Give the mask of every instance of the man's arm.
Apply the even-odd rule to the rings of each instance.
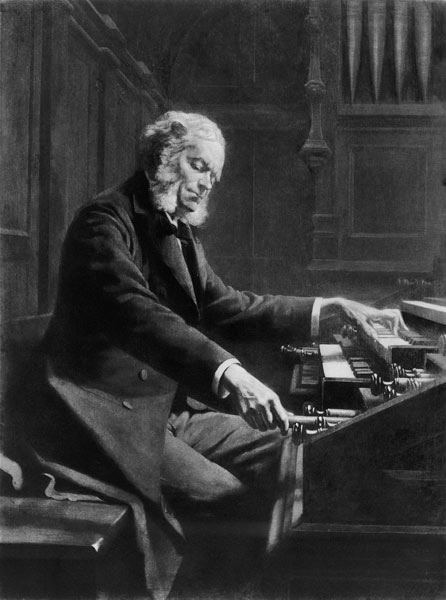
[[[197,240],[197,248],[207,269],[207,277],[204,318],[208,323],[229,330],[235,330],[242,335],[246,333],[285,335],[305,340],[314,340],[319,337],[321,321],[329,314],[337,313],[345,322],[358,324],[369,336],[376,337],[376,333],[370,325],[375,322],[387,325],[396,333],[398,329],[407,329],[400,311],[396,309],[379,309],[341,297],[323,298],[275,295],[257,295],[251,292],[235,290],[223,282],[213,271],[206,261],[199,240]]]
[[[203,257],[202,261],[206,269],[206,283],[203,318],[204,324],[209,327],[216,327],[221,331],[230,336],[234,335],[238,338],[248,337],[271,338],[281,339],[285,336],[293,335],[305,341],[310,339],[311,317],[314,301],[314,297],[303,297],[279,295],[258,295],[249,291],[239,291],[225,284],[215,273]],[[199,245],[197,250],[202,251]]]
[[[162,303],[148,284],[132,256],[132,247],[136,242],[131,223],[125,210],[110,203],[97,203],[82,210],[70,229],[64,246],[61,271],[61,292],[63,296],[63,306],[68,307],[74,321],[85,330],[102,332],[115,345],[193,390],[209,392],[214,374],[220,364],[233,356],[194,327],[190,326],[178,315]]]
[[[264,431],[278,426],[282,433],[286,433],[289,426],[289,420],[277,394],[260,382],[239,365],[231,363],[224,372],[221,378],[221,385],[232,393],[233,402],[237,411],[251,427]],[[370,323],[378,322],[387,325],[396,333],[400,329],[407,329],[399,309],[378,309],[354,301],[339,297],[334,298],[316,299],[312,310],[312,334],[319,335],[319,319],[323,320],[328,312],[336,311],[343,318],[349,322],[353,322],[364,330],[366,334],[376,337],[376,333]]]

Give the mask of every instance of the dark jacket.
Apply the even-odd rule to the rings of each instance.
[[[57,459],[68,461],[75,467],[92,472],[96,476],[116,476],[114,483],[127,484],[143,497],[160,506],[160,465],[167,419],[179,385],[196,398],[207,396],[218,407],[218,398],[211,398],[212,379],[219,364],[233,356],[205,334],[211,327],[242,336],[258,333],[276,335],[292,331],[308,338],[313,299],[278,296],[263,296],[237,291],[225,285],[207,263],[201,244],[187,225],[183,227],[192,249],[195,290],[175,235],[164,235],[159,225],[160,215],[151,207],[149,186],[143,172],[139,172],[117,189],[108,190],[80,209],[67,233],[62,252],[58,296],[55,310],[45,341],[46,352],[58,377],[74,383],[81,393],[59,393],[60,422],[53,434],[65,438],[53,447]],[[71,418],[76,440],[68,444]],[[106,458],[94,460],[90,452],[97,452]],[[84,434],[87,441],[79,441]]]

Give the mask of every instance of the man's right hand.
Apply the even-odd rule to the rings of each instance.
[[[276,393],[267,387],[238,364],[233,364],[228,367],[222,376],[221,382],[231,393],[235,407],[239,415],[253,428],[262,431],[279,427],[283,435],[287,433],[289,426],[289,422],[287,414],[281,403],[279,398]]]

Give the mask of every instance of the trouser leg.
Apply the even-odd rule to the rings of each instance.
[[[276,472],[283,440],[278,430],[263,432],[252,429],[238,416],[212,412],[192,413],[185,411],[177,416],[172,416],[170,420],[174,434],[169,431],[166,435],[166,442],[162,467],[162,485],[172,494],[192,501],[224,505],[229,502],[234,508],[237,503],[243,513],[247,510],[254,515],[269,510],[269,502],[273,493],[276,479]]]
[[[175,494],[188,500],[206,503],[216,502],[241,494],[246,490],[246,486],[235,476],[227,470],[203,456],[169,431],[166,434],[164,453],[161,468],[161,484],[171,495]]]

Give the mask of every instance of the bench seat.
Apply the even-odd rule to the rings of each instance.
[[[117,587],[116,579],[124,579],[119,567],[123,556],[119,554],[123,540],[131,539],[131,511],[127,506],[83,501],[72,502],[30,497],[3,497],[0,501],[0,596],[5,599],[28,598],[44,598],[48,600],[59,600],[76,597],[107,599],[115,596],[109,590]]]
[[[128,521],[129,509],[125,506],[80,501],[74,502],[26,497],[22,498],[8,497],[0,497],[0,556],[20,556],[24,554],[28,556],[36,552],[39,556],[65,558],[89,559],[106,552],[112,542]]]

